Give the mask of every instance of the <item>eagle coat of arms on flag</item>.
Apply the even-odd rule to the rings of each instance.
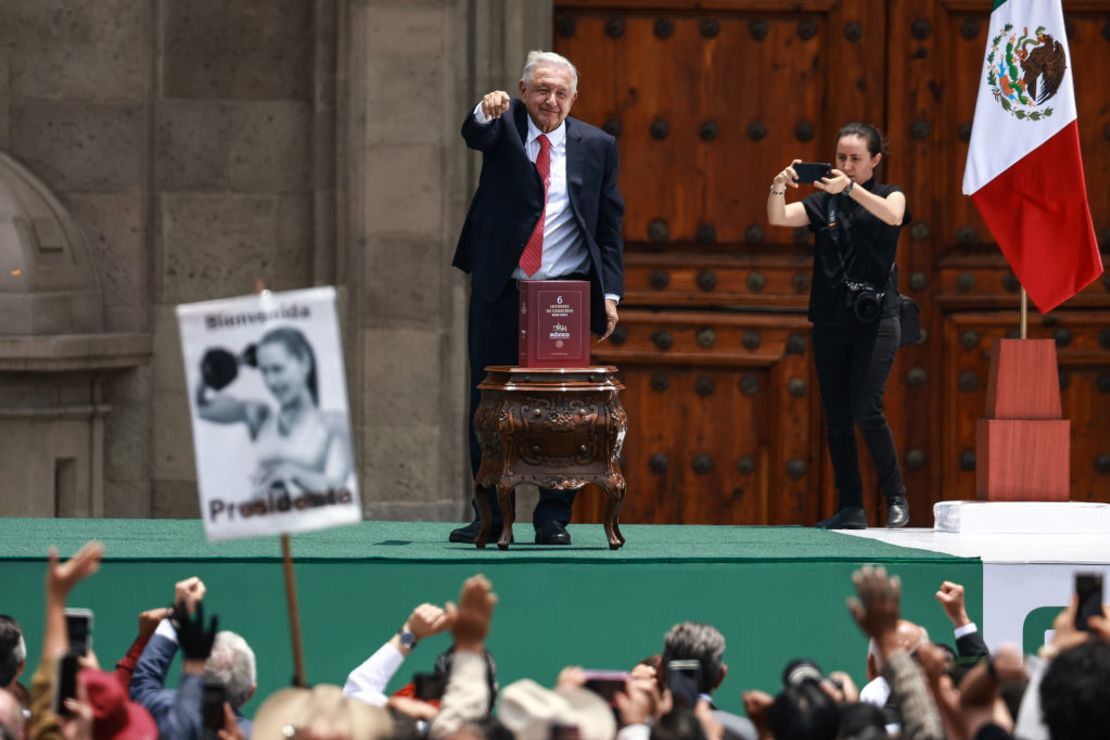
[[[995,100],[1009,113],[1019,119],[1037,121],[1054,114],[1052,107],[1040,108],[1056,94],[1067,70],[1067,55],[1063,44],[1047,33],[1044,26],[1037,27],[1031,36],[1026,26],[1019,37],[1011,22],[1002,27],[1002,33],[994,37],[987,57],[988,65],[987,81]]]

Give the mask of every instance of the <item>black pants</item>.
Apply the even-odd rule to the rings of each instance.
[[[849,328],[815,325],[812,334],[815,363],[828,425],[828,444],[841,506],[862,506],[862,486],[854,427],[858,424],[875,466],[882,492],[888,499],[905,493],[894,440],[883,412],[883,393],[900,339],[899,317],[890,317],[872,324]]]
[[[471,292],[468,331],[470,375],[471,380],[469,437],[470,457],[472,473],[476,475],[481,461],[481,452],[473,424],[474,415],[480,402],[479,383],[485,378],[485,367],[492,365],[516,365],[518,361],[519,292],[516,281],[509,281],[509,285],[499,298],[490,304]],[[534,525],[549,521],[557,521],[565,525],[569,523],[575,491],[557,491],[541,488],[540,497],[533,514]],[[495,491],[487,490],[486,494],[491,503],[494,533],[501,527],[502,519]],[[472,502],[476,518],[478,507]],[[563,279],[581,279],[578,275]]]

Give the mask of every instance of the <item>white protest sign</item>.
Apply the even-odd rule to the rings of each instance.
[[[361,506],[353,461],[343,356],[336,313],[334,287],[262,294],[177,306],[177,310],[191,409],[201,513],[209,540],[301,532],[360,522]]]

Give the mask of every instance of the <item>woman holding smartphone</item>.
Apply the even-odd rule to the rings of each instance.
[[[815,364],[828,425],[828,444],[839,497],[839,510],[817,526],[832,529],[862,529],[867,527],[854,427],[859,426],[874,463],[882,491],[887,501],[886,527],[904,527],[909,521],[908,505],[894,441],[883,411],[883,390],[900,341],[899,308],[895,254],[900,230],[910,219],[904,195],[897,186],[878,183],[873,174],[883,158],[884,144],[880,131],[869,124],[852,123],[841,128],[836,137],[835,165],[820,178],[796,159],[773,178],[767,203],[768,220],[773,226],[808,227],[816,237],[808,318],[813,323],[812,338]],[[808,180],[817,191],[797,202],[786,203],[787,189],[795,189]]]

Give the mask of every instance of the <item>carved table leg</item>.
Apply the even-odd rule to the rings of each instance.
[[[623,502],[624,487],[611,489],[603,488],[607,496],[603,514],[604,527],[610,550],[616,550],[623,546],[625,541],[619,530],[618,521],[619,511]]]
[[[614,495],[614,508],[612,516],[612,527],[622,547],[626,541],[619,528],[619,517],[626,491],[626,485],[621,485],[616,491]]]
[[[497,544],[500,550],[508,550],[512,539],[512,530],[515,518],[515,512],[512,503],[512,493],[514,486],[506,486],[499,483],[497,487],[498,502],[502,513],[503,523],[503,528]]]
[[[492,514],[487,495],[487,491],[481,486],[475,485],[475,500],[477,504],[479,512],[480,529],[475,540],[475,546],[479,549],[484,549],[486,544],[489,533]]]

